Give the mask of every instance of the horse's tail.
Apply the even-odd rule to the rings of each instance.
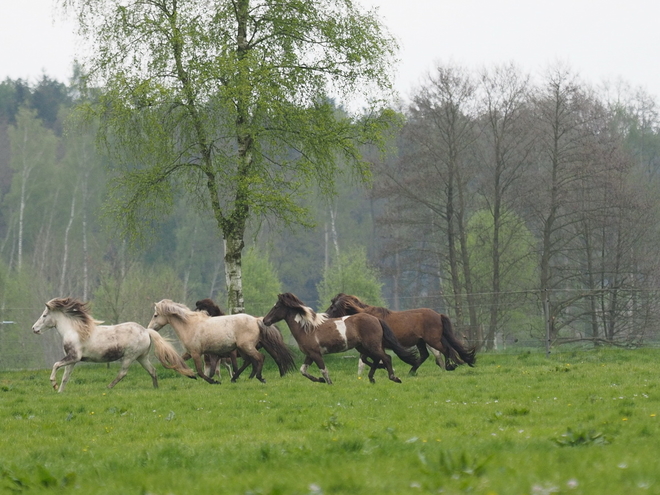
[[[453,330],[453,326],[449,318],[445,314],[440,314],[443,326],[442,338],[441,339],[443,345],[451,356],[451,359],[458,364],[467,364],[471,367],[474,367],[476,360],[476,346],[469,347],[462,343],[456,336]]]
[[[148,330],[150,338],[154,348],[154,353],[158,359],[165,368],[172,369],[187,377],[195,378],[195,372],[189,367],[171,344],[155,330],[149,328]]]
[[[408,349],[402,346],[397,339],[392,330],[386,322],[379,319],[383,333],[383,348],[392,350],[400,359],[406,363],[416,367],[419,363],[419,356],[416,350],[416,348]]]
[[[294,359],[294,354],[291,350],[285,343],[281,333],[274,325],[268,326],[263,323],[263,319],[259,318],[258,322],[260,330],[260,342],[276,363],[282,376],[295,369],[296,367]]]

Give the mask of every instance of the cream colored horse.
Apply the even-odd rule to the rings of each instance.
[[[146,329],[137,323],[131,322],[108,326],[102,325],[88,313],[87,305],[79,300],[67,297],[53,299],[46,303],[46,308],[32,328],[34,333],[39,334],[44,330],[55,327],[62,337],[65,357],[54,364],[50,378],[53,389],[58,390],[56,375],[58,368],[66,367],[59,388],[59,392],[63,391],[75,364],[81,361],[101,362],[121,361],[121,368],[116,378],[107,387],[112,388],[126,375],[129,367],[136,360],[151,375],[154,388],[158,387],[156,370],[149,360],[149,351],[153,342],[155,355],[166,368],[173,369],[185,376],[195,378],[194,373],[181,358],[174,347],[155,331]]]
[[[295,365],[292,352],[285,344],[281,334],[276,327],[263,325],[263,319],[245,314],[240,314],[211,317],[204,311],[192,311],[185,305],[165,299],[155,304],[155,311],[148,327],[155,330],[159,330],[169,323],[194,361],[198,376],[210,383],[219,383],[212,378],[206,375],[202,358],[204,354],[220,357],[227,357],[232,351],[237,350],[245,360],[244,365],[231,377],[234,382],[248,364],[252,364],[253,368],[251,378],[255,376],[262,382],[266,382],[262,376],[264,357],[256,348],[260,342],[276,362],[282,375],[293,369]]]

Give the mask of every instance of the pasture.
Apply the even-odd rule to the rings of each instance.
[[[212,493],[251,494],[419,494],[423,493],[546,494],[660,493],[660,425],[660,349],[569,351],[560,350],[548,359],[540,354],[479,354],[476,368],[461,367],[449,373],[427,360],[415,377],[401,372],[409,366],[393,358],[403,384],[391,383],[382,369],[377,371],[375,385],[356,377],[356,357],[328,356],[326,361],[335,385],[312,383],[296,372],[281,378],[271,358],[267,358],[264,373],[267,384],[242,377],[233,385],[224,373],[221,386],[189,379],[157,365],[160,389],[152,389],[150,378],[143,372],[132,372],[111,391],[105,387],[117,371],[102,365],[78,365],[65,392],[57,395],[49,385],[49,370],[0,372],[0,493],[169,494]]]

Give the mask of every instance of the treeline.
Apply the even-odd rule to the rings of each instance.
[[[377,164],[375,196],[383,202],[382,213],[375,222],[385,241],[379,245],[382,274],[394,281],[390,294],[395,306],[401,296],[435,295],[432,306],[444,306],[470,339],[491,349],[501,340],[535,339],[552,343],[580,340],[632,344],[655,338],[658,330],[658,243],[660,231],[659,188],[660,142],[657,102],[642,91],[633,91],[624,85],[598,89],[587,86],[568,68],[556,65],[535,81],[511,64],[477,72],[449,65],[438,67],[415,94],[405,112],[407,121],[398,138],[398,158]]]
[[[344,290],[397,310],[425,306],[447,313],[468,339],[486,348],[517,340],[556,343],[582,339],[625,344],[645,342],[656,337],[659,311],[657,250],[660,221],[658,178],[660,144],[658,108],[654,98],[624,86],[595,90],[564,67],[551,68],[537,81],[511,64],[479,72],[456,66],[437,66],[402,111],[405,124],[392,135],[392,152],[384,157],[368,150],[373,166],[373,182],[367,190],[353,183],[349,174],[339,180],[339,194],[332,202],[315,195],[316,227],[288,229],[267,221],[250,226],[251,238],[244,262],[246,312],[265,314],[279,291],[292,291],[308,304],[325,310],[333,293]],[[114,165],[99,152],[95,127],[72,118],[81,94],[76,83],[64,84],[44,77],[37,84],[8,80],[0,83],[0,319],[5,322],[0,329],[0,360],[4,368],[42,365],[41,349],[32,356],[35,339],[28,330],[48,299],[68,294],[92,301],[94,317],[108,321],[148,321],[154,302],[166,297],[189,304],[208,296],[224,305],[223,248],[213,221],[192,201],[181,200],[162,213],[161,221],[145,224],[142,240],[121,239],[103,208]],[[44,350],[55,348],[47,338],[39,338]]]

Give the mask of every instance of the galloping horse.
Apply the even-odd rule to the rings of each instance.
[[[331,305],[326,312],[331,317],[338,317],[363,313],[371,314],[386,322],[391,328],[400,344],[405,347],[417,346],[421,360],[409,371],[414,374],[418,368],[429,356],[427,345],[443,354],[445,358],[445,369],[449,371],[454,370],[458,365],[465,364],[474,367],[476,360],[476,349],[472,347],[465,347],[454,334],[451,322],[447,316],[426,308],[414,309],[402,311],[392,311],[382,307],[366,305],[355,296],[339,293],[331,300]],[[436,358],[437,365],[441,363]]]
[[[175,348],[154,330],[146,329],[137,323],[131,322],[108,326],[102,325],[89,314],[86,303],[69,297],[53,299],[46,303],[46,307],[42,315],[32,327],[34,333],[39,334],[45,329],[56,328],[62,337],[65,357],[54,364],[50,378],[53,389],[58,390],[56,372],[61,367],[66,366],[58,392],[63,391],[75,364],[81,361],[100,362],[109,362],[121,360],[121,368],[116,378],[107,387],[112,388],[125,376],[131,363],[137,360],[151,376],[154,388],[158,387],[156,371],[149,359],[149,351],[153,343],[156,356],[164,367],[175,370],[185,376],[195,378],[194,373],[179,356]]]
[[[225,364],[231,377],[238,371],[237,359],[237,355],[236,351],[233,351],[228,358],[220,358],[216,356],[204,354],[204,371],[207,376],[212,377],[216,374],[220,375],[218,364]],[[206,311],[211,316],[225,316],[225,313],[217,306],[213,300],[209,298],[196,301],[196,311]],[[185,360],[190,359],[190,354],[186,352],[182,357]]]
[[[371,358],[369,380],[374,383],[373,377],[380,361],[387,368],[390,380],[401,384],[400,379],[394,375],[390,356],[384,351],[384,347],[393,350],[399,358],[414,366],[418,359],[416,355],[399,345],[391,330],[386,323],[367,314],[359,314],[343,318],[329,319],[326,314],[318,314],[304,304],[292,293],[278,295],[278,301],[264,318],[264,324],[271,325],[281,320],[285,320],[301,351],[307,356],[300,370],[303,375],[312,381],[333,384],[323,361],[323,354],[342,352],[354,348],[363,356]],[[306,373],[313,361],[322,373],[323,378],[318,378]]]
[[[192,311],[187,306],[165,299],[155,304],[155,313],[147,327],[158,330],[169,323],[174,329],[183,345],[193,358],[198,375],[209,383],[219,383],[204,373],[201,355],[206,354],[224,357],[236,349],[247,362],[231,377],[234,382],[249,363],[253,365],[252,377],[256,376],[259,381],[265,382],[261,373],[263,366],[264,357],[256,348],[260,342],[277,363],[282,375],[295,367],[292,351],[286,346],[278,328],[265,325],[262,320],[246,314],[241,314],[211,317],[205,312]]]

